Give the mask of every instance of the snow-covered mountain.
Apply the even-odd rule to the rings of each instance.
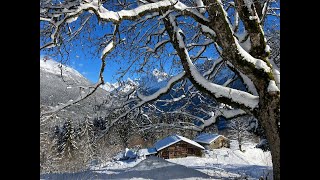
[[[40,104],[45,111],[51,108],[74,100],[81,96],[82,91],[81,88],[86,87],[93,84],[91,82],[74,69],[70,67],[61,64],[51,59],[48,60],[40,59]],[[79,119],[83,119],[83,117],[87,115],[92,116],[94,113],[93,109],[95,105],[103,102],[103,100],[108,99],[109,92],[99,88],[93,95],[76,105],[59,112],[57,115],[63,122],[66,118]]]
[[[153,71],[149,73],[145,76],[141,78],[132,80],[133,79],[128,78],[121,84],[118,82],[115,83],[105,82],[106,83],[100,87],[104,89],[105,90],[111,92],[116,90],[124,92],[128,92],[136,86],[138,86],[144,90],[148,91],[157,90],[165,85],[167,81],[170,77],[168,74],[157,69],[154,69]]]
[[[140,79],[139,83],[141,86],[141,88],[147,92],[152,93],[157,90],[165,86],[170,78],[171,76],[165,72],[161,72],[160,70],[156,69],[154,69],[154,70],[145,76]]]
[[[169,75],[167,74],[168,73],[162,72],[159,70],[158,69],[154,69],[152,73],[154,78],[158,81],[156,82],[160,82],[168,79],[169,77]]]
[[[109,92],[116,91],[114,90],[120,91],[125,93],[129,91],[135,87],[135,86],[139,86],[139,84],[138,80],[133,80],[129,78],[126,81],[121,83],[117,82],[115,83],[105,82],[105,84],[100,86],[100,87]]]
[[[55,61],[50,59],[45,61],[41,58],[40,63],[40,70],[41,84],[40,88],[41,92],[41,104],[48,106],[55,106],[59,103],[64,103],[76,99],[81,93],[80,87],[90,85],[89,81],[77,71],[69,67],[62,65]],[[121,84],[119,82],[113,83],[106,82],[94,95],[87,100],[91,107],[89,105],[85,105],[88,110],[86,110],[80,113],[87,112],[86,114],[90,114],[89,112],[93,113],[93,111],[88,109],[93,109],[93,104],[98,103],[107,97],[110,92],[120,92],[124,93],[128,92],[136,86],[139,86],[141,92],[146,95],[149,95],[153,93],[166,85],[171,76],[168,74],[157,69],[153,70],[143,77],[133,80],[129,78]],[[206,119],[206,115],[199,112],[195,111],[195,107],[201,103],[198,97],[194,96],[191,105],[185,108],[192,114]],[[183,100],[164,106],[165,102],[159,103],[157,104],[158,108],[164,111],[169,110],[173,110],[182,106],[186,102]],[[221,84],[232,75],[225,72],[219,73],[216,82]],[[161,97],[162,100],[169,99],[173,97],[180,97],[183,92],[171,92]],[[202,99],[208,103],[214,104],[210,98]],[[233,85],[242,89],[241,85],[237,82]],[[192,85],[188,81],[187,86]],[[80,110],[74,110],[75,113]],[[60,77],[62,72],[62,78]],[[99,96],[103,97],[105,98],[100,98]]]
[[[45,71],[45,72],[57,75],[61,75],[61,74],[65,77],[72,78],[75,76],[80,78],[84,78],[79,72],[72,68],[61,64],[57,62],[52,59],[47,59],[47,60],[43,58],[41,59],[40,60],[40,70]]]

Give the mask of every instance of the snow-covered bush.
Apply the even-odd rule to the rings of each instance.
[[[133,159],[137,158],[137,152],[133,150],[131,150],[127,148],[126,147],[125,151],[123,151],[117,154],[117,155],[112,159],[117,161],[121,160],[119,161],[124,160]]]

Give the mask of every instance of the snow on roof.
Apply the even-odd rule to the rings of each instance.
[[[159,151],[167,147],[180,141],[184,141],[188,143],[198,147],[202,149],[206,149],[205,148],[196,142],[187,138],[186,138],[182,136],[176,135],[172,135],[170,136],[169,136],[163,139],[156,142],[154,146],[155,147],[157,151]]]
[[[213,134],[211,134],[203,133],[199,135],[193,140],[200,143],[209,144],[211,143],[219,137],[223,135]]]
[[[138,151],[138,155],[140,156],[153,154],[157,153],[157,152],[156,148],[144,148],[146,149],[141,149]]]
[[[189,139],[182,136],[176,135],[177,136],[180,138],[182,139],[180,140],[182,140],[189,143],[202,149],[205,149],[203,146],[194,141]]]

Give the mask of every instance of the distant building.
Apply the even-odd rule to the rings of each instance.
[[[225,147],[229,148],[230,146],[230,141],[226,137],[222,135],[214,134],[201,133],[201,134],[197,136],[194,140],[194,141],[198,143],[207,149],[207,150],[216,149],[220,148]]]
[[[154,146],[157,151],[157,156],[165,159],[178,158],[190,156],[202,156],[202,152],[205,148],[201,145],[194,141],[179,135],[172,135],[160,140],[154,144]]]

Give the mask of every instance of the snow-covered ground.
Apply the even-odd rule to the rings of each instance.
[[[246,152],[242,152],[239,150],[237,150],[237,144],[232,141],[230,149],[228,148],[223,148],[208,152],[205,157],[201,158],[197,157],[188,157],[184,158],[168,159],[168,161],[179,164],[198,170],[207,174],[211,176],[223,178],[247,177],[249,179],[257,179],[262,176],[268,176],[268,179],[272,179],[272,167],[271,156],[270,152],[264,152],[260,149],[254,148],[254,144],[250,143],[244,145],[243,148]]]
[[[258,179],[262,176],[264,177],[268,176],[268,179],[272,179],[272,165],[270,152],[264,152],[260,149],[254,148],[254,144],[250,143],[244,145],[243,148],[245,152],[238,151],[236,142],[231,142],[230,149],[228,148],[215,149],[214,151],[208,151],[205,155],[205,157],[189,157],[164,160],[157,158],[138,159],[122,161],[109,161],[105,163],[93,166],[87,171],[71,174],[58,174],[42,175],[41,178],[48,179],[81,179],[85,178],[94,179],[191,179],[233,179],[237,178],[244,179]]]
[[[101,164],[94,166],[90,168],[91,170],[97,172],[97,173],[110,174],[117,174],[121,172],[123,172],[135,166],[143,160],[145,160],[141,158],[141,159],[126,160],[122,161],[111,161]]]

